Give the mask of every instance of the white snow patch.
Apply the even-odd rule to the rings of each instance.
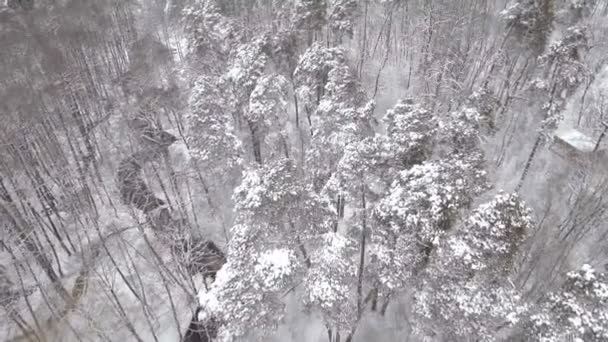
[[[255,267],[255,273],[260,276],[261,280],[266,287],[270,289],[279,289],[284,280],[288,278],[294,271],[294,264],[295,256],[293,252],[287,249],[273,249],[260,254],[257,259],[257,263]]]
[[[569,318],[569,320],[572,324],[574,326],[577,328],[581,327],[582,325],[582,320],[578,317],[573,317]]]
[[[270,269],[274,270],[278,274],[290,273],[291,263],[292,254],[290,250],[286,249],[274,249],[261,254],[258,260],[259,264],[255,268],[264,269]]]
[[[590,137],[575,129],[571,128],[561,128],[555,131],[555,138],[559,139],[564,143],[582,152],[591,152],[594,150],[596,142]]]
[[[206,310],[204,309],[203,309],[198,312],[197,319],[199,321],[205,321],[209,316]]]
[[[180,140],[169,146],[169,154],[171,159],[172,165],[182,165],[188,163],[192,158],[191,154],[187,147],[183,141]]]

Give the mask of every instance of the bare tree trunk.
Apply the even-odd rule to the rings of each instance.
[[[256,162],[260,165],[262,165],[261,140],[260,142],[259,132],[256,124],[248,120],[247,121],[248,125],[250,129],[251,137],[252,141],[254,158]]]
[[[364,265],[365,263],[366,243],[367,230],[366,225],[367,225],[366,218],[366,205],[365,190],[363,189],[361,190],[362,220],[362,227],[360,247],[360,256],[358,272],[357,289],[357,303],[358,316],[359,318],[362,314],[363,307],[362,304],[363,297],[362,296]]]
[[[59,276],[54,271],[51,263],[46,256],[40,249],[37,244],[33,239],[31,234],[32,230],[28,224],[18,211],[13,201],[5,187],[0,176],[0,204],[0,212],[9,222],[8,227],[9,231],[18,237],[46,274],[49,279],[53,283],[55,288],[59,294],[66,302],[70,302],[71,298],[60,282]]]
[[[362,43],[361,44],[360,58],[358,68],[358,76],[360,80],[361,78],[365,60],[365,56],[367,52],[367,32],[368,16],[368,12],[369,0],[365,0],[364,13],[363,21],[364,20]]]
[[[97,177],[98,181],[101,181],[101,177],[100,173],[95,156],[96,152],[91,139],[91,126],[85,120],[85,118],[78,103],[75,95],[71,94],[70,98],[71,104],[71,114],[75,121],[79,132],[84,142],[85,147],[87,154],[83,156],[83,163],[85,172],[89,169],[89,165],[93,165],[95,173]]]
[[[391,51],[391,40],[390,42],[391,37],[392,25],[393,11],[396,7],[397,1],[393,7],[389,9],[387,8],[388,13],[385,14],[388,16],[388,22],[386,30],[386,47],[385,56],[380,67],[376,76],[373,97],[374,98],[376,97],[379,85],[380,77],[382,72],[385,67],[390,55]]]

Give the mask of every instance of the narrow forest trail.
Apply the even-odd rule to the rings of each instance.
[[[185,218],[177,217],[166,205],[165,201],[157,197],[143,179],[143,169],[146,163],[151,162],[168,153],[168,147],[177,141],[176,137],[167,132],[152,126],[146,119],[140,116],[135,119],[134,126],[144,145],[136,152],[121,161],[117,173],[118,185],[123,203],[131,206],[141,211],[146,215],[158,238],[168,243],[174,254],[186,254],[192,258],[187,260],[186,268],[191,275],[201,272],[206,276],[215,274],[225,262],[225,256],[213,241],[199,238],[187,230],[189,225]]]
[[[157,197],[143,179],[143,169],[146,163],[151,162],[169,153],[167,148],[177,141],[176,137],[165,131],[155,127],[140,114],[134,120],[134,129],[139,136],[142,145],[138,151],[120,161],[117,176],[121,199],[125,203],[143,212],[146,216],[158,238],[167,243],[171,250],[173,257],[185,263],[185,269],[190,276],[202,273],[205,288],[207,287],[206,278],[210,276],[213,281],[216,273],[226,262],[226,257],[213,241],[199,238],[187,230],[189,225],[184,218],[178,217],[167,207],[165,201]],[[185,334],[184,341],[199,341],[196,336],[211,335],[217,324],[214,319],[199,321],[198,313],[201,309],[196,302],[196,309],[191,322]]]

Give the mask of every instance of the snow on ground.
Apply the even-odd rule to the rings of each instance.
[[[586,153],[591,152],[594,150],[596,143],[592,138],[573,128],[559,128],[555,133],[555,137],[560,140],[577,150]]]

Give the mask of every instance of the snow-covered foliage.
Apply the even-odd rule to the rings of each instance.
[[[249,100],[249,110],[245,113],[246,118],[252,122],[259,123],[263,122],[267,126],[272,126],[271,121],[275,120],[279,117],[284,116],[286,109],[286,95],[287,81],[283,76],[277,75],[264,75],[258,80],[252,93]]]
[[[332,101],[341,104],[348,108],[340,108],[342,111],[351,109],[350,107],[361,105],[365,102],[365,94],[360,86],[360,82],[350,66],[343,61],[341,62],[338,61],[327,74],[327,82],[325,85],[325,92],[326,98],[321,100]],[[348,115],[350,119],[357,119],[357,116],[343,114],[344,116]]]
[[[287,106],[288,82],[286,78],[280,75],[275,74],[273,75],[264,75],[259,78],[250,96],[248,109],[245,111],[244,116],[251,130],[255,131],[255,138],[265,142],[270,156],[276,156],[280,150],[287,148],[285,127],[287,120]],[[283,152],[289,156],[289,150]]]
[[[392,185],[387,196],[382,200],[377,209],[377,217],[382,221],[394,227],[414,228],[424,243],[432,243],[441,231],[449,228],[451,224],[456,218],[457,211],[468,206],[474,196],[484,189],[482,184],[478,185],[478,179],[483,177],[475,170],[471,170],[468,165],[456,160],[446,160],[444,161],[428,161],[400,173]]]
[[[188,41],[188,47],[190,52],[196,54],[200,57],[209,58],[213,58],[218,61],[222,59],[224,54],[229,53],[234,46],[239,40],[240,31],[235,23],[225,16],[221,15],[220,10],[215,0],[195,0],[193,4],[184,8],[183,13],[186,31],[192,36]]]
[[[254,89],[258,80],[262,75],[265,69],[268,59],[267,50],[269,42],[269,37],[265,35],[261,35],[254,38],[251,42],[240,45],[230,60],[228,70],[223,76],[223,80],[230,91],[230,99],[237,107],[242,104],[247,103],[250,95]]]
[[[467,99],[467,103],[469,107],[474,108],[479,112],[482,129],[483,133],[484,129],[489,133],[495,133],[496,127],[496,112],[500,105],[500,101],[492,91],[485,88],[481,88],[471,94]]]
[[[367,268],[367,272],[372,278],[376,279],[382,290],[388,293],[393,293],[405,290],[413,281],[418,268],[423,265],[426,259],[424,251],[421,247],[415,233],[413,232],[398,232],[378,229],[373,231],[372,242],[370,249],[371,264]]]
[[[331,70],[328,74],[328,80],[324,89],[324,96],[320,102],[312,123],[313,137],[319,137],[321,142],[336,146],[343,146],[357,138],[361,138],[371,133],[371,125],[374,106],[373,100],[368,102],[352,69],[345,64],[341,64]]]
[[[533,226],[531,211],[519,197],[515,194],[500,193],[490,202],[480,205],[468,218],[464,224],[465,229],[460,229],[447,240],[448,248],[455,257],[446,267],[453,272],[457,271],[467,273],[483,271],[489,269],[497,273],[508,273],[511,269],[513,258],[524,239]]]
[[[423,243],[433,243],[443,230],[447,230],[456,219],[458,210],[466,207],[471,203],[473,195],[477,193],[471,186],[467,165],[453,161],[428,161],[401,172],[391,187],[388,194],[379,204],[376,214],[379,220],[387,223],[393,229],[407,229],[415,231]]]
[[[329,231],[333,224],[331,213],[322,199],[297,178],[295,167],[290,159],[280,159],[271,162],[260,168],[253,168],[245,172],[241,185],[235,189],[234,198],[239,216],[236,220],[244,222],[256,221],[266,225],[265,230],[271,232],[270,237],[275,240],[279,239],[284,244],[296,244],[294,234],[304,239]]]
[[[199,293],[200,305],[211,315],[222,323],[219,334],[219,339],[223,341],[229,341],[233,338],[244,335],[254,330],[261,333],[269,333],[275,330],[284,315],[284,304],[280,299],[285,290],[294,285],[294,280],[300,266],[294,251],[286,248],[277,248],[259,251],[255,247],[255,241],[244,241],[248,237],[255,236],[248,229],[264,229],[261,227],[234,226],[233,230],[234,236],[233,241],[244,242],[247,247],[231,244],[229,252],[229,261],[217,274],[216,279],[209,291]]]
[[[585,54],[589,48],[589,34],[587,28],[580,26],[574,26],[567,29],[563,37],[549,46],[546,53],[540,57],[541,62],[546,64],[554,68],[552,77],[556,83],[556,88],[561,94],[561,91],[575,87],[582,83],[588,72],[584,64],[583,59]]]
[[[351,0],[332,0],[328,12],[328,22],[329,26],[334,32],[336,34],[340,36],[345,35],[349,37],[352,37],[355,24],[354,21],[354,17],[357,10],[357,1]]]
[[[480,141],[480,133],[481,123],[483,120],[479,112],[475,108],[465,107],[466,108],[449,113],[448,117],[439,122],[439,130],[438,134],[439,140],[437,151],[440,156],[457,156],[465,160],[470,161],[478,160],[481,158]]]
[[[276,71],[282,75],[292,77],[294,71],[297,65],[299,57],[299,48],[297,32],[292,31],[288,29],[285,29],[271,36],[271,57],[273,62],[276,67]]]
[[[262,151],[266,151],[268,155],[274,156],[280,148],[288,155],[288,148],[285,141],[283,129],[287,118],[286,107],[286,101],[288,82],[283,76],[276,74],[265,74],[271,61],[272,41],[269,34],[259,34],[251,42],[240,45],[229,61],[228,71],[222,76],[222,86],[227,92],[227,97],[231,107],[231,113],[236,122],[240,123],[243,117],[249,129],[254,159],[257,163],[262,164],[265,158]]]
[[[314,45],[303,54],[294,74],[299,95],[303,100],[306,110],[311,117],[312,142],[306,157],[307,165],[312,166],[312,173],[317,187],[321,188],[333,171],[343,153],[345,146],[358,141],[371,134],[371,129],[373,120],[372,116],[374,107],[374,101],[367,101],[354,72],[346,63],[343,50]]]
[[[320,31],[326,25],[336,35],[339,42],[343,36],[352,37],[355,24],[354,22],[357,9],[357,1],[351,0],[292,0],[294,4],[291,13],[290,21],[295,29],[311,34],[316,31]]]
[[[217,278],[209,293],[201,293],[201,304],[224,323],[221,334],[233,336],[239,336],[254,330],[261,333],[273,331],[284,314],[284,304],[281,300],[283,293],[291,288],[301,278],[303,264],[310,264],[310,257],[305,254],[305,243],[331,230],[333,216],[317,195],[299,182],[294,165],[289,159],[279,159],[268,163],[261,167],[248,170],[244,173],[241,185],[235,189],[234,199],[237,212],[236,225],[231,229],[232,235],[228,248],[228,263],[217,273]]]
[[[508,278],[515,256],[525,237],[532,228],[531,212],[517,195],[500,193],[491,201],[478,207],[461,226],[443,240],[432,257],[431,266],[425,271],[426,275],[416,295],[415,310],[426,327],[436,325],[440,327],[443,334],[450,340],[474,337],[479,340],[488,341],[494,340],[496,328],[517,323],[527,308],[517,290],[513,288]]]
[[[240,163],[241,145],[236,136],[231,117],[226,112],[225,99],[218,89],[217,79],[209,77],[201,77],[195,84],[192,90],[189,103],[190,109],[187,116],[188,123],[187,140],[191,153],[204,169],[217,175],[224,173]]]
[[[516,36],[537,51],[542,52],[549,35],[553,19],[553,7],[549,1],[539,0],[514,0],[509,4],[507,8],[500,13],[507,25],[507,29],[514,32]]]
[[[589,48],[589,38],[587,30],[583,27],[578,26],[574,26],[567,29],[562,39],[555,42],[549,46],[546,53],[539,58],[541,62],[545,67],[550,85],[550,89],[546,89],[548,100],[543,106],[545,116],[540,129],[545,138],[548,139],[553,131],[557,128],[563,117],[567,98],[588,78],[590,73],[583,60],[585,54]]]
[[[433,325],[445,340],[457,341],[469,338],[473,338],[478,341],[495,341],[496,331],[505,326],[515,324],[525,312],[527,308],[522,302],[521,294],[509,285],[504,286],[494,283],[479,284],[472,282],[451,283],[443,282],[432,288],[428,284],[421,285],[426,288],[416,293],[416,300],[415,309],[419,320],[426,323],[417,322],[416,330],[420,334],[429,334],[424,330]]]
[[[400,165],[395,161],[395,154],[393,150],[393,144],[385,136],[377,135],[350,144],[345,147],[343,156],[338,163],[335,171],[324,188],[324,192],[332,198],[339,196],[352,200],[358,200],[362,192],[375,194],[377,196],[382,195],[390,183],[389,181]]]
[[[356,285],[356,276],[357,272],[355,258],[357,251],[356,244],[341,234],[331,232],[323,235],[320,245],[311,256],[311,267],[304,280],[305,287],[303,297],[303,301],[309,309],[320,313],[328,325],[345,329],[350,329],[356,317],[356,301],[353,290]]]
[[[291,21],[295,27],[300,30],[308,30],[312,31],[321,29],[325,23],[326,19],[327,4],[325,0],[294,0],[292,18],[291,16]]]
[[[304,105],[309,107],[308,111],[313,111],[320,102],[324,92],[328,77],[329,72],[338,65],[343,65],[345,62],[344,50],[336,48],[327,48],[320,44],[314,44],[301,55],[294,73],[294,79],[296,86],[296,90],[300,100]]]
[[[468,208],[475,197],[487,188],[486,172],[483,168],[483,160],[479,144],[479,115],[476,110],[468,108],[451,113],[446,119],[438,120],[427,111],[408,101],[403,101],[389,111],[385,119],[390,149],[402,170],[393,174],[393,182],[373,210],[374,226],[372,230],[372,244],[370,251],[373,261],[368,270],[377,278],[381,286],[390,292],[403,290],[425,266],[431,253],[445,234],[459,218],[461,211]],[[443,158],[437,160],[429,159],[433,154]]]
[[[424,266],[432,249],[439,244],[441,238],[458,218],[460,210],[467,208],[476,194],[485,188],[477,182],[484,176],[458,160],[445,161],[428,161],[401,172],[386,195],[378,204],[374,212],[374,217],[377,223],[372,234],[372,240],[374,244],[373,256],[377,259],[380,282],[391,290],[403,289],[405,285],[412,280],[412,275]]]
[[[400,100],[392,109],[388,110],[383,120],[386,126],[387,134],[396,151],[396,157],[401,166],[406,169],[427,159],[431,156],[434,147],[438,124],[436,118],[427,110],[409,100]]]
[[[564,285],[558,290],[547,294],[543,297],[538,305],[530,314],[523,326],[523,333],[526,339],[532,341],[557,341],[569,338],[575,341],[587,341],[596,342],[608,340],[608,275],[594,269],[586,263],[580,270],[568,272]]]

